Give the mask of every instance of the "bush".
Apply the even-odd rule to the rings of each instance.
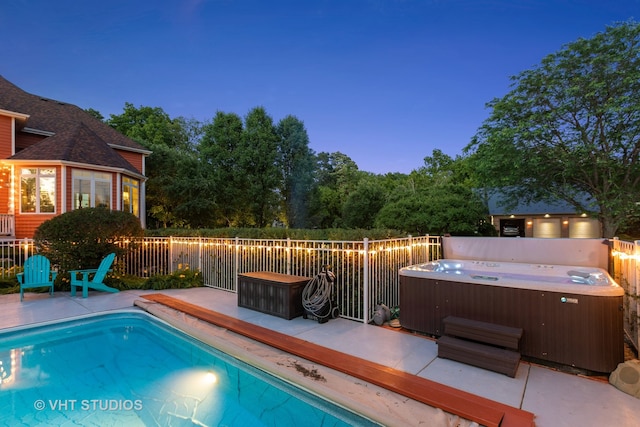
[[[11,278],[4,278],[0,279],[0,295],[16,293],[19,292],[19,285],[15,278],[15,277]]]
[[[181,289],[205,286],[202,275],[198,270],[185,269],[166,275],[157,275],[150,278],[145,278],[129,275],[121,275],[116,272],[108,273],[104,280],[105,284],[121,291],[130,290],[150,290]],[[64,291],[67,292],[70,290],[70,277],[68,272],[62,272],[58,274],[54,283],[54,288],[56,292]],[[19,286],[15,278],[0,280],[0,295],[15,293],[19,292]],[[48,292],[48,288],[33,288],[29,292]]]
[[[168,275],[158,275],[148,278],[146,284],[145,289],[152,289],[156,290],[169,289],[180,289],[205,286],[204,285],[202,274],[198,270],[182,269]]]
[[[105,284],[120,290],[129,290],[133,289],[146,290],[181,289],[204,286],[202,275],[198,270],[183,269],[167,275],[159,275],[153,276],[147,279],[134,276],[122,276],[115,274],[109,274],[105,280]]]
[[[65,271],[77,269],[96,268],[102,258],[112,252],[121,255],[127,250],[117,243],[144,235],[138,218],[128,212],[114,211],[104,208],[87,208],[74,210],[55,217],[41,224],[36,230],[34,236],[34,242],[40,253],[48,257],[53,264],[59,266],[60,270]]]
[[[145,235],[152,237],[194,237],[227,238],[271,239],[322,240],[360,241],[366,237],[372,240],[381,240],[391,238],[406,237],[407,234],[396,230],[384,229],[374,229],[370,230],[360,229],[297,229],[273,227],[263,228],[230,228],[208,229],[177,229],[179,228],[166,229],[146,230]]]

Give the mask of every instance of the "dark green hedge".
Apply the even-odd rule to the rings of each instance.
[[[208,229],[192,229],[170,228],[163,229],[145,230],[145,235],[149,237],[195,237],[228,238],[273,239],[313,240],[359,241],[368,238],[371,240],[381,240],[385,239],[407,237],[407,234],[396,230],[380,229],[364,230],[366,229],[294,229],[271,227],[269,228],[230,228]]]

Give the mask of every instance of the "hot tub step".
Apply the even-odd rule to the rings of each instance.
[[[515,350],[519,350],[519,342],[523,334],[523,329],[519,328],[511,327],[452,316],[449,316],[443,319],[444,327],[444,334],[447,335],[466,339],[507,348]]]
[[[437,340],[438,348],[438,357],[445,358],[461,362],[467,364],[507,375],[513,378],[516,374],[521,356],[518,352],[453,337],[449,336],[442,336]]]

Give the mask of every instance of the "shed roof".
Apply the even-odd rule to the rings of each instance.
[[[518,201],[516,206],[510,210],[504,207],[505,195],[498,190],[493,190],[488,197],[487,204],[490,215],[533,215],[556,214],[582,214],[583,212],[578,210],[571,204],[563,200],[559,200],[552,202],[539,201],[530,203],[526,202]],[[587,194],[583,199],[583,203],[587,206],[590,198]]]

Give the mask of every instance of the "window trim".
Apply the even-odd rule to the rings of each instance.
[[[124,212],[128,212],[134,215],[139,218],[140,216],[141,200],[140,196],[141,186],[141,181],[127,176],[122,176],[121,197],[121,210]],[[130,196],[129,209],[125,209],[125,189],[130,189],[128,193]],[[134,202],[132,195],[137,195]],[[136,208],[133,207],[135,203]]]
[[[45,214],[49,215],[53,215],[57,214],[58,209],[56,197],[58,180],[57,179],[58,175],[56,166],[52,166],[50,167],[20,167],[19,180],[19,211],[21,215]],[[36,194],[35,201],[35,211],[23,211],[23,178],[35,178],[35,190]],[[53,211],[49,212],[42,212],[41,185],[41,178],[53,178],[53,187],[51,200],[53,205]],[[35,173],[23,173],[24,170],[35,170]],[[54,171],[51,173],[41,173],[45,170],[49,170]]]
[[[96,207],[96,183],[108,183],[108,209],[112,209],[113,203],[113,174],[109,172],[105,172],[79,169],[73,169],[72,171],[71,184],[71,210]],[[77,181],[89,181],[89,202],[88,206],[79,206],[76,197],[78,193],[77,188]],[[108,178],[103,178],[97,175],[108,175]]]

